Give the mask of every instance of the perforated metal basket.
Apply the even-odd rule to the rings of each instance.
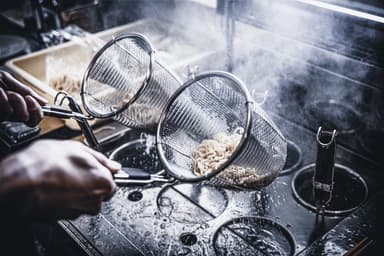
[[[98,118],[112,118],[130,127],[143,129],[155,132],[158,121],[166,103],[173,93],[181,84],[178,78],[160,62],[155,60],[154,50],[149,40],[143,35],[136,33],[128,33],[114,38],[105,45],[94,57],[88,67],[83,77],[81,93],[83,105],[88,113],[92,116]]]
[[[238,188],[256,189],[266,186],[279,174],[285,163],[287,151],[287,144],[284,137],[276,126],[259,106],[254,104],[249,93],[243,83],[233,75],[226,72],[217,71],[201,73],[182,85],[170,99],[162,115],[157,129],[156,142],[159,156],[165,168],[175,177],[184,181],[198,181],[207,179],[214,184]],[[204,173],[196,173],[196,159],[193,155],[204,140],[210,140],[219,134],[231,135],[240,130],[242,131],[229,157],[215,167]]]

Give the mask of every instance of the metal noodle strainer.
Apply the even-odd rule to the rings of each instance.
[[[189,80],[173,94],[161,116],[156,135],[156,144],[160,160],[170,174],[181,181],[193,182],[209,179],[209,183],[240,189],[258,189],[271,183],[274,178],[278,176],[285,163],[287,151],[287,142],[277,127],[260,107],[254,104],[248,91],[243,83],[233,75],[226,72],[216,71],[202,73]]]
[[[156,145],[161,162],[169,173],[178,180],[191,182],[209,179],[210,183],[237,188],[257,189],[268,185],[281,171],[286,160],[287,148],[286,141],[281,133],[260,107],[254,104],[249,93],[243,83],[233,75],[225,72],[212,72],[202,73],[192,78],[181,86],[180,80],[162,64],[154,59],[154,50],[148,39],[141,34],[129,33],[113,38],[95,55],[84,74],[81,91],[82,102],[85,109],[92,118],[112,118],[127,126],[156,133]],[[55,116],[59,116],[58,109],[53,109]],[[72,117],[73,113],[66,113],[66,117]],[[46,109],[44,113],[48,114],[52,109]],[[90,117],[83,116],[84,120]]]
[[[163,108],[172,94],[181,84],[177,77],[167,69],[159,62],[154,60],[154,51],[152,46],[148,39],[143,35],[136,33],[128,33],[114,38],[105,45],[95,56],[90,63],[83,77],[81,92],[82,101],[85,109],[91,116],[98,118],[109,118],[111,117],[129,127],[149,130],[154,133]]]

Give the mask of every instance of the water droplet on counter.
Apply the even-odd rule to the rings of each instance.
[[[128,200],[135,202],[140,201],[143,197],[143,196],[142,192],[138,191],[133,191],[129,193],[127,199],[128,197]]]
[[[188,245],[189,246],[194,245],[197,241],[197,236],[195,234],[189,233],[184,233],[180,235],[180,240],[184,245]]]

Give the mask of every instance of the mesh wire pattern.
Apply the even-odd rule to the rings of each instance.
[[[82,83],[81,95],[84,107],[91,116],[98,118],[112,118],[129,127],[143,129],[156,134],[156,145],[161,162],[174,177],[183,181],[196,181],[207,180],[214,184],[237,188],[250,188],[255,189],[268,185],[282,170],[286,157],[286,141],[282,134],[261,108],[254,104],[248,91],[242,82],[230,73],[218,71],[201,73],[183,84],[165,65],[155,59],[153,47],[147,38],[141,34],[129,33],[112,39],[97,53],[86,70]],[[213,168],[208,172],[197,174],[194,170],[196,164],[192,154],[203,141],[211,139],[218,134],[233,134],[240,128],[242,132],[230,156],[218,166]],[[247,173],[228,171],[234,166],[248,169]]]
[[[244,188],[257,189],[267,185],[277,176],[284,166],[286,155],[286,140],[276,126],[259,106],[253,104],[251,97],[243,83],[233,75],[222,71],[201,73],[182,85],[170,99],[160,119],[156,135],[156,141],[159,157],[167,170],[175,177],[184,181],[198,181],[208,179],[210,183],[223,186],[243,189]],[[220,133],[231,134],[240,128],[243,130],[241,137],[230,157],[218,167],[203,175],[195,174],[194,169],[195,160],[191,155],[203,140],[208,140]],[[227,172],[234,165],[250,169],[253,177],[248,177],[251,173],[237,172]]]
[[[94,117],[99,118],[112,118],[130,127],[148,130],[155,132],[156,127],[162,111],[167,101],[173,93],[181,84],[178,78],[154,57],[154,50],[149,40],[143,35],[136,33],[128,33],[116,37],[109,41],[94,57],[88,67],[83,78],[81,94],[83,104],[87,112]]]
[[[182,84],[177,76],[172,72],[163,64],[159,61],[155,60],[153,64],[153,70],[147,86],[141,91],[139,96],[136,101],[123,111],[115,116],[114,119],[130,127],[143,129],[153,134],[155,133],[161,114],[165,108],[167,101]]]

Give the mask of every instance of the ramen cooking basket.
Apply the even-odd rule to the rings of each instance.
[[[278,176],[285,163],[287,151],[287,142],[275,124],[259,106],[254,104],[248,91],[243,83],[235,76],[226,72],[216,71],[202,73],[197,75],[182,85],[170,98],[161,116],[156,135],[156,144],[159,156],[165,168],[176,178],[183,181],[199,181],[208,179],[209,183],[229,187],[241,189],[259,189],[271,183],[274,178]],[[197,150],[201,143],[210,143],[215,138],[232,136],[237,138],[231,150],[231,154],[224,159],[220,158],[220,154],[214,152],[202,153],[208,155],[204,160],[199,159]],[[216,167],[203,171],[199,170],[198,161],[202,162],[208,158],[216,162]]]
[[[90,63],[83,77],[81,92],[82,101],[85,109],[90,115],[96,118],[112,118],[132,128],[138,128],[155,132],[160,115],[165,106],[167,101],[181,84],[178,78],[158,60],[155,60],[155,56],[153,48],[149,40],[143,35],[136,33],[127,33],[114,38],[98,51]]]

